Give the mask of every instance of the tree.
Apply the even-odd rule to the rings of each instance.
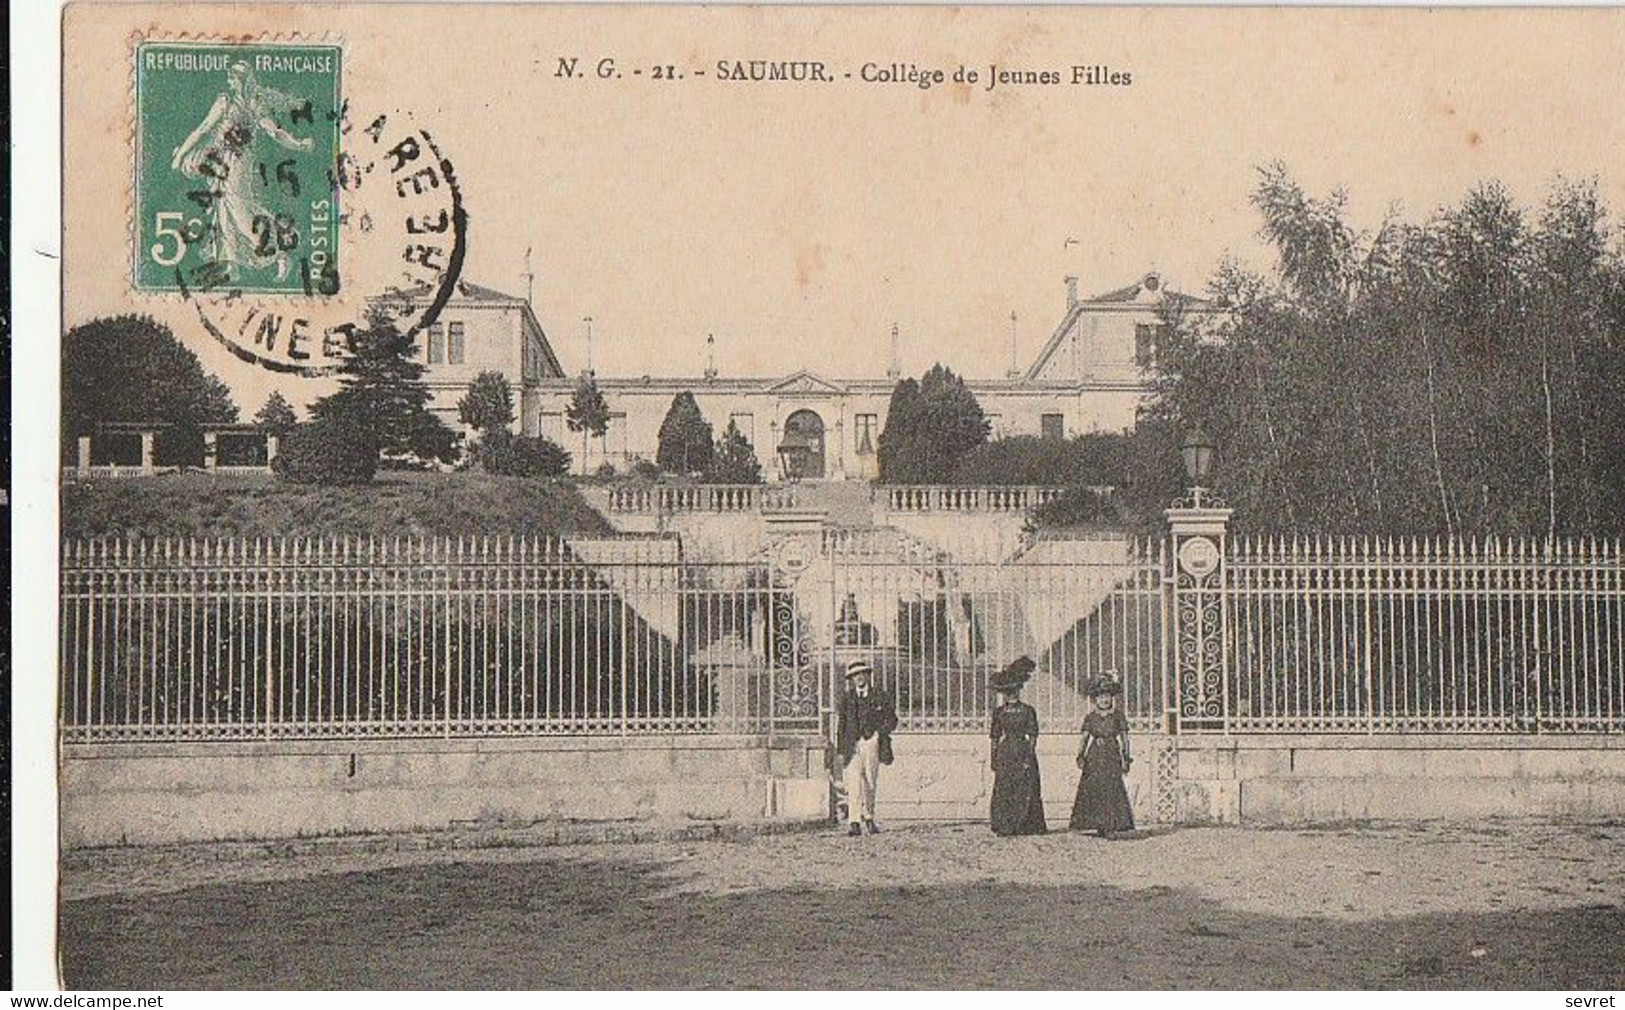
[[[894,387],[889,403],[885,425],[878,439],[877,456],[881,482],[895,484],[918,483],[915,473],[918,456],[916,449],[918,423],[919,383],[913,377],[899,381]]]
[[[945,483],[951,481],[965,455],[988,440],[991,424],[962,378],[938,363],[924,375],[915,389],[909,380],[899,383],[894,392],[879,450],[882,480],[891,483]]]
[[[515,418],[512,389],[506,377],[496,371],[483,371],[476,376],[458,405],[460,420],[474,430],[483,434],[499,429],[506,430],[511,426]]]
[[[255,424],[266,433],[279,436],[285,434],[298,423],[298,417],[293,407],[279,391],[274,391],[254,418]]]
[[[676,395],[660,427],[658,435],[657,462],[662,469],[672,473],[691,474],[707,470],[712,464],[714,452],[712,427],[705,420],[692,393],[685,391]]]
[[[1620,514],[1601,505],[1625,491],[1625,449],[1616,434],[1625,418],[1617,391],[1625,375],[1625,265],[1594,186],[1559,182],[1540,209],[1521,208],[1496,182],[1482,184],[1418,224],[1389,217],[1374,232],[1359,232],[1347,225],[1342,192],[1312,198],[1278,165],[1263,169],[1253,199],[1278,262],[1271,275],[1224,264],[1209,286],[1228,311],[1206,322],[1180,320],[1158,365],[1157,392],[1128,456],[1130,475],[1157,484],[1147,466],[1177,471],[1177,432],[1200,425],[1220,445],[1218,484],[1235,507],[1239,525],[1263,530],[1369,534],[1612,533],[1625,526]]]
[[[581,433],[583,462],[585,463],[588,436],[602,438],[607,434],[610,418],[610,409],[591,372],[587,372],[582,375],[576,386],[566,410],[566,422],[569,430]]]
[[[196,465],[202,462],[203,448],[200,424],[236,422],[239,415],[228,388],[221,380],[205,371],[195,354],[180,343],[167,327],[147,316],[127,315],[94,320],[71,329],[63,337],[61,427],[64,450],[71,452],[79,436],[93,434],[101,423],[136,422],[171,426],[158,435],[157,462]]]
[[[452,461],[457,456],[456,435],[427,408],[431,395],[422,377],[426,367],[416,359],[414,341],[381,316],[370,318],[367,327],[352,334],[350,352],[338,370],[340,390],[317,401],[312,408],[313,419],[343,421],[345,427],[373,432],[381,453],[394,456],[410,456],[425,461]]]
[[[717,441],[712,463],[705,473],[704,482],[714,484],[761,484],[763,479],[762,467],[750,443],[739,429],[735,421],[731,418],[722,438]]]

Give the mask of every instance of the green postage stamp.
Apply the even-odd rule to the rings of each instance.
[[[341,51],[334,45],[145,42],[137,45],[135,202],[133,283],[137,290],[156,292],[221,291],[329,295],[339,289],[337,179],[341,109]]]

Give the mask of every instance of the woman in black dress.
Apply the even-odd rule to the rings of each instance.
[[[1116,679],[1096,679],[1090,690],[1095,709],[1085,717],[1077,762],[1082,771],[1070,820],[1072,830],[1092,830],[1107,838],[1117,832],[1133,831],[1133,816],[1123,779],[1131,765],[1127,720],[1116,703],[1122,689]]]
[[[991,686],[1000,696],[1000,702],[993,710],[990,729],[991,745],[990,761],[994,774],[994,786],[991,803],[990,820],[993,831],[1002,836],[1044,833],[1047,829],[1042,799],[1040,774],[1036,754],[1036,741],[1039,730],[1036,710],[1020,701],[1019,692],[1036,665],[1028,657],[1020,657],[995,677]]]

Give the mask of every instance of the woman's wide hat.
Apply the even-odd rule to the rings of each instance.
[[[1123,693],[1122,683],[1114,674],[1106,674],[1093,677],[1087,685],[1088,696],[1092,698],[1103,696],[1117,696]]]
[[[1017,690],[1029,679],[1036,666],[1033,660],[1026,656],[1021,656],[1009,664],[990,680],[990,689],[997,691],[1008,691]]]

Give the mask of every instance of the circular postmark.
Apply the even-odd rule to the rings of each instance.
[[[296,260],[300,289],[294,295],[251,292],[232,284],[230,265],[206,258],[201,285],[194,281],[182,287],[207,332],[240,359],[275,372],[319,376],[335,370],[349,352],[356,331],[385,324],[412,338],[434,322],[454,291],[466,251],[467,218],[455,169],[429,131],[403,112],[378,114],[355,126],[341,108],[339,136],[351,140],[337,158],[328,180],[335,226],[333,254],[318,262],[319,248]]]

